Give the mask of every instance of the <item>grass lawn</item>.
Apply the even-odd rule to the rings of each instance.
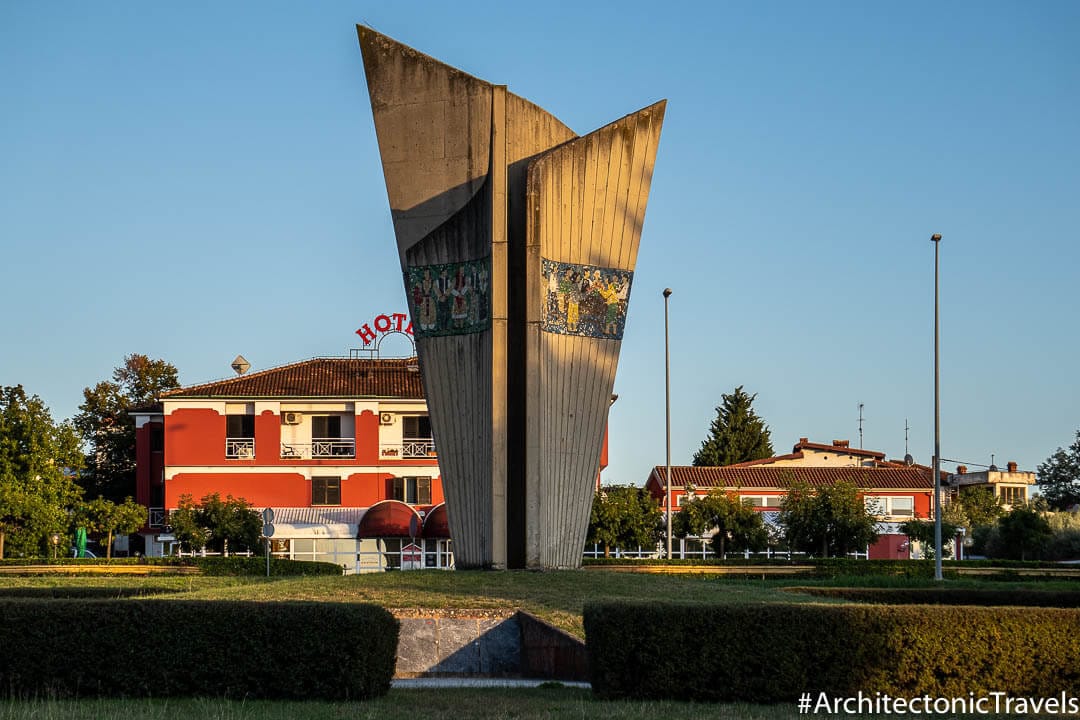
[[[59,594],[66,588],[95,587],[114,590],[118,596],[137,590],[161,589],[163,597],[195,599],[224,599],[266,601],[301,600],[372,603],[391,609],[524,609],[579,637],[584,637],[581,613],[586,602],[625,599],[723,603],[767,603],[840,602],[835,600],[782,591],[783,587],[814,585],[865,587],[933,587],[933,580],[869,576],[816,580],[809,578],[752,580],[700,575],[670,575],[623,573],[602,570],[538,571],[389,572],[339,577],[251,578],[186,576],[180,577],[130,577],[126,576],[80,577],[6,577],[0,580],[0,595],[24,592],[43,592],[52,587]],[[974,579],[944,581],[948,587],[1068,589],[1080,590],[1080,581],[992,582]]]
[[[794,704],[760,705],[740,703],[710,704],[668,701],[604,701],[595,699],[589,690],[561,687],[544,687],[533,689],[428,689],[392,690],[384,697],[364,702],[339,702],[231,701],[210,699],[117,700],[113,699],[6,701],[0,701],[0,720],[201,720],[207,718],[218,720],[415,720],[584,720],[588,719],[621,720],[784,720],[814,715],[800,716]],[[1003,718],[1008,716],[988,715],[960,716],[932,715],[939,720],[955,717]],[[860,718],[894,718],[898,716],[856,715]]]
[[[159,588],[170,598],[255,600],[260,601],[306,600],[373,603],[392,609],[524,609],[579,637],[583,637],[581,613],[585,602],[607,599],[662,599],[692,602],[810,602],[822,600],[780,592],[778,588],[794,582],[730,580],[707,576],[642,575],[592,570],[540,572],[520,571],[391,572],[341,577],[255,578],[186,577],[60,577],[4,578],[0,583],[0,596],[17,588],[112,587],[118,596],[134,587]]]

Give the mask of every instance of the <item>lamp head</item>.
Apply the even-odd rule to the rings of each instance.
[[[934,242],[940,242],[942,237],[941,234],[933,234],[931,237],[931,241]]]
[[[672,293],[673,292],[671,288],[666,288],[663,290],[663,294],[664,298],[669,298]]]

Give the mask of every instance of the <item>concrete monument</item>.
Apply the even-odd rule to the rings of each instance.
[[[417,348],[441,470],[457,567],[556,568],[580,565],[641,232],[665,106],[664,100],[580,137],[549,113],[500,86],[480,80],[361,25],[357,28]]]

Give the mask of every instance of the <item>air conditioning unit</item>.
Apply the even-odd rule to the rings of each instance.
[[[254,459],[254,450],[252,447],[248,447],[244,446],[237,449],[237,457],[240,459]]]
[[[287,425],[297,425],[301,423],[302,419],[302,414],[298,412],[286,412],[282,414],[283,423]]]
[[[381,412],[380,415],[380,425],[393,425],[393,414],[389,412]]]

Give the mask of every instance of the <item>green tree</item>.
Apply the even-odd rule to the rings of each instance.
[[[1045,461],[1037,467],[1037,476],[1041,494],[1052,509],[1065,510],[1080,504],[1080,429],[1073,444],[1066,449],[1060,448]]]
[[[590,544],[598,544],[604,546],[604,556],[609,557],[611,547],[630,548],[652,548],[660,541],[662,513],[658,503],[645,488],[634,486],[607,486],[599,490],[594,497],[588,529],[587,540]]]
[[[229,495],[223,501],[218,492],[205,495],[197,505],[191,495],[181,495],[177,508],[169,514],[169,523],[178,541],[195,551],[204,549],[215,552],[239,552],[258,549],[262,526],[261,517],[246,500]]]
[[[900,524],[900,531],[908,537],[909,541],[920,543],[925,558],[932,559],[936,557],[935,540],[935,522],[931,520],[913,519]],[[942,540],[943,558],[951,558],[953,554],[954,540],[963,525],[955,521],[947,522],[943,511],[941,536]]]
[[[67,523],[67,509],[79,498],[80,490],[71,478],[83,463],[78,436],[69,423],[54,424],[48,409],[38,396],[27,396],[22,385],[0,387],[0,559],[10,550],[23,555],[33,555],[42,551],[48,535],[65,527]]]
[[[778,520],[790,549],[811,554],[820,553],[822,557],[843,556],[850,552],[863,550],[878,539],[877,522],[867,510],[857,487],[853,483],[841,482],[815,490],[806,483],[796,482],[791,485],[788,493],[782,502]]]
[[[74,420],[75,426],[89,451],[85,461],[86,470],[80,477],[80,482],[91,498],[100,496],[117,503],[134,492],[135,486],[135,431],[134,420],[129,413],[135,408],[154,402],[162,392],[179,387],[177,368],[162,360],[153,360],[143,354],[132,354],[125,357],[122,365],[114,370],[111,381],[103,381],[83,390],[84,399]]]
[[[83,505],[76,514],[77,522],[82,522],[89,532],[106,535],[106,558],[111,559],[112,540],[115,535],[123,535],[134,533],[146,522],[148,515],[147,508],[137,503],[129,496],[121,505],[100,497]]]
[[[730,394],[723,394],[721,405],[716,408],[717,415],[710,425],[709,434],[693,457],[693,466],[716,466],[727,465],[771,457],[774,453],[769,429],[762,419],[753,411],[752,404],[757,395],[748,395],[740,385]]]
[[[966,521],[964,525],[970,532],[980,527],[993,526],[1004,512],[1001,500],[991,489],[984,486],[969,486],[961,488],[959,496],[954,502],[958,501]]]
[[[678,514],[673,518],[673,533],[680,537],[691,535],[702,536],[712,531],[711,540],[714,553],[722,559],[728,550],[737,551],[747,550],[759,551],[765,548],[768,542],[768,536],[761,514],[754,510],[751,504],[740,499],[737,493],[729,493],[722,490],[714,490],[705,496],[697,497],[684,503]]]
[[[1034,504],[1017,504],[998,520],[998,529],[1001,541],[1008,556],[1025,560],[1030,556],[1037,556],[1049,543],[1054,535],[1048,521]]]

